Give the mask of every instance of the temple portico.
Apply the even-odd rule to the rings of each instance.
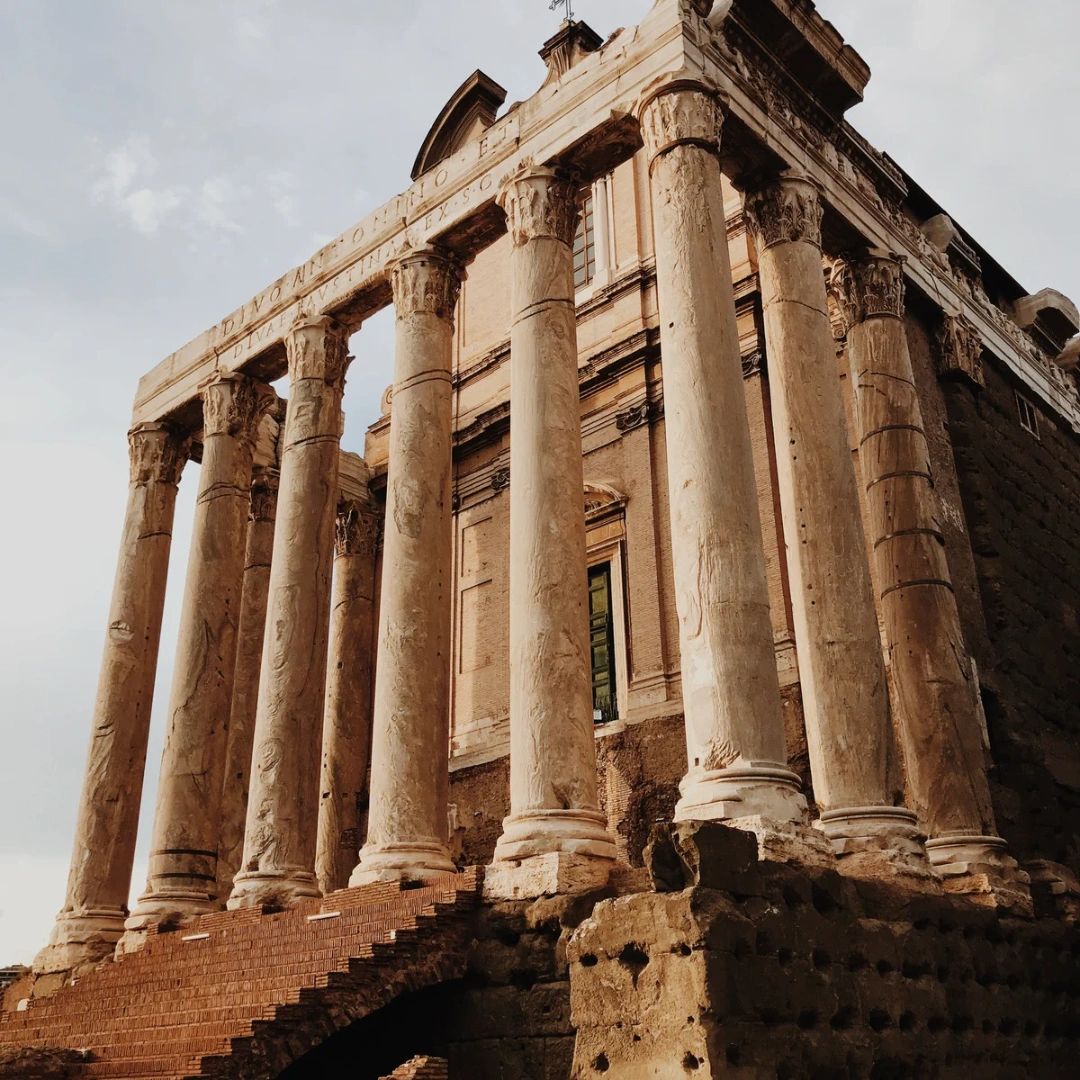
[[[1023,911],[1027,881],[997,830],[979,692],[949,561],[905,320],[904,292],[911,289],[975,370],[986,352],[1080,425],[1080,401],[1033,360],[1030,341],[972,281],[971,259],[954,241],[932,258],[899,174],[851,134],[810,138],[810,107],[766,108],[761,58],[730,4],[657,0],[640,27],[608,42],[573,22],[543,52],[552,75],[539,93],[496,119],[499,86],[478,73],[455,95],[423,145],[414,185],[148,374],[139,385],[131,434],[132,477],[68,892],[40,972],[69,972],[112,951],[126,923],[135,948],[146,929],[226,907],[279,909],[353,885],[428,882],[466,863],[484,862],[489,900],[589,891],[642,864],[641,821],[720,821],[767,837],[791,837],[785,856],[934,891],[940,888]],[[202,448],[199,490],[145,893],[127,910],[176,488],[193,441]],[[394,307],[394,386],[360,456],[341,451],[349,339],[373,313]],[[816,44],[812,64],[829,132],[863,91],[859,65]],[[686,741],[673,783],[656,781],[648,725]],[[288,373],[285,417],[269,384]],[[1061,303],[1033,325],[1051,339]],[[468,772],[499,763],[498,784]],[[837,326],[852,374],[838,370]]]

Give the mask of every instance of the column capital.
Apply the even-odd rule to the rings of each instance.
[[[849,260],[839,259],[834,262],[828,290],[837,303],[847,331],[870,317],[888,317],[902,319],[904,314],[905,284],[903,269],[905,260],[902,256],[880,252],[873,252],[867,255]]]
[[[280,479],[279,469],[271,467],[255,468],[251,489],[251,504],[249,514],[249,522],[263,522],[274,521],[276,517],[276,508]]]
[[[451,253],[433,245],[405,252],[390,268],[396,318],[417,314],[431,314],[452,323],[461,285],[465,277],[464,269],[459,259]]]
[[[718,154],[724,115],[724,104],[720,92],[714,87],[700,80],[682,79],[669,79],[647,89],[640,99],[636,109],[650,165],[662,154],[680,145],[694,145]]]
[[[568,245],[573,243],[578,213],[577,199],[579,186],[576,176],[566,170],[543,167],[528,166],[506,180],[496,200],[507,216],[508,228],[515,246],[520,246],[540,237],[554,238]]]
[[[944,377],[960,377],[968,379],[978,387],[986,385],[982,362],[983,351],[985,347],[977,327],[963,315],[955,317],[946,315],[938,334],[938,347],[939,373]]]
[[[347,354],[348,330],[329,315],[301,317],[291,328],[285,338],[290,378],[293,382],[306,379],[321,380],[341,391],[344,387],[345,374],[352,357]]]
[[[267,384],[237,372],[217,372],[199,388],[203,404],[203,436],[228,435],[253,446],[263,417],[273,408],[277,401],[277,396]]]
[[[135,426],[128,432],[130,471],[130,481],[133,486],[152,482],[178,485],[184,467],[189,457],[190,439],[179,435],[166,425],[157,423],[143,423]]]
[[[791,170],[764,183],[746,195],[744,204],[745,214],[759,250],[763,250],[777,244],[800,242],[811,244],[820,249],[823,211],[819,185],[804,175]]]
[[[377,547],[379,527],[378,517],[369,505],[351,499],[341,500],[338,506],[335,527],[335,556],[339,558],[361,555],[374,556]]]

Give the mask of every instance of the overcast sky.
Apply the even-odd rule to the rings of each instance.
[[[0,587],[0,964],[30,961],[61,904],[127,484],[126,432],[136,380],[143,372],[409,183],[408,173],[420,142],[449,94],[478,66],[508,88],[510,101],[532,94],[544,76],[536,51],[559,21],[539,0],[0,0],[0,371],[2,375]],[[819,0],[819,7],[874,68],[867,101],[848,115],[861,131],[904,166],[1031,291],[1051,285],[1080,300],[1077,205],[1080,4],[1067,0]],[[134,888],[141,889],[197,476],[192,465],[181,488]],[[345,447],[359,451],[391,372],[390,324],[385,312],[354,338]],[[640,19],[651,0],[576,0],[575,12],[603,35]]]

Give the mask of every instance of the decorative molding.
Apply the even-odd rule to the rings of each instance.
[[[252,482],[249,522],[270,522],[275,520],[280,477],[279,471],[275,468],[264,468],[255,470]]]
[[[151,483],[162,483],[177,486],[190,454],[190,439],[179,435],[166,425],[155,423],[144,423],[135,426],[128,432],[130,473],[130,482],[133,486]]]
[[[491,488],[496,492],[500,492],[509,488],[511,480],[511,473],[509,467],[503,467],[494,471],[491,476],[490,483]]]
[[[695,145],[718,154],[724,115],[722,104],[717,91],[700,82],[672,81],[657,90],[648,90],[637,108],[642,134],[650,165],[662,154],[680,145]]]
[[[938,354],[939,374],[943,377],[953,377],[966,378],[979,387],[986,385],[982,361],[984,349],[984,344],[976,326],[965,318],[946,316],[938,333]]]
[[[778,178],[746,196],[744,206],[745,213],[759,251],[780,243],[802,242],[811,244],[820,249],[822,244],[821,231],[823,211],[818,185],[803,176],[787,175]]]
[[[226,435],[253,446],[263,417],[273,410],[278,400],[276,393],[265,383],[242,374],[226,372],[215,375],[200,388],[203,407],[203,437]]]
[[[308,379],[324,381],[340,393],[344,390],[345,375],[352,357],[347,354],[348,330],[332,317],[326,315],[304,318],[294,324],[286,336],[286,344],[290,381],[295,382]]]
[[[453,325],[455,311],[465,273],[458,259],[451,254],[432,247],[427,247],[408,252],[394,263],[391,270],[391,279],[396,319],[418,314],[432,314]]]
[[[758,350],[741,357],[742,374],[745,379],[756,375],[762,375],[766,369],[766,359],[765,355],[762,351]]]
[[[374,556],[377,550],[379,535],[379,519],[370,506],[353,500],[344,500],[339,503],[335,524],[335,558],[355,556]]]
[[[543,167],[527,167],[507,180],[498,196],[497,202],[507,215],[508,230],[515,246],[522,246],[532,240],[544,237],[558,239],[569,246],[573,243],[579,211],[578,200],[579,180],[570,172]]]
[[[618,431],[625,434],[639,427],[654,423],[663,416],[663,401],[661,397],[655,400],[643,400],[615,414],[615,425]]]
[[[839,259],[834,262],[829,284],[829,292],[836,302],[847,331],[870,317],[890,317],[902,319],[904,315],[905,285],[902,256],[871,254],[852,260]]]

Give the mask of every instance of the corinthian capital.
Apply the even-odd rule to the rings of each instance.
[[[374,556],[376,549],[378,534],[378,519],[371,507],[366,504],[352,500],[343,500],[338,507],[335,528],[335,555],[340,558],[359,555]]]
[[[328,314],[303,318],[293,325],[285,338],[290,378],[292,382],[307,379],[324,381],[339,391],[343,390],[346,370],[351,359],[347,351],[348,331]]]
[[[189,456],[190,440],[179,436],[164,424],[144,423],[132,428],[128,434],[130,470],[130,481],[133,486],[152,482],[177,485]]]
[[[637,108],[642,136],[650,163],[663,153],[679,145],[696,145],[718,153],[724,116],[722,102],[717,91],[701,82],[676,80],[646,91]]]
[[[805,242],[821,248],[821,226],[823,213],[818,186],[814,182],[799,174],[787,173],[748,195],[745,200],[745,213],[760,251],[779,243]]]
[[[396,317],[400,318],[419,313],[432,314],[443,320],[452,322],[464,274],[460,262],[452,255],[434,247],[427,247],[408,252],[396,261],[392,268],[391,277]]]
[[[829,291],[837,303],[847,330],[869,318],[876,317],[902,318],[904,313],[905,283],[903,273],[904,258],[896,255],[874,253],[855,260],[837,260],[833,265]]]
[[[239,373],[218,373],[205,383],[200,389],[203,405],[203,436],[228,435],[253,446],[262,418],[273,408],[277,400],[276,394],[267,384]]]
[[[938,345],[939,371],[942,376],[967,378],[978,386],[986,385],[982,362],[984,346],[979,330],[966,317],[952,317],[946,316],[938,335]]]
[[[521,246],[530,241],[542,237],[555,238],[569,245],[573,243],[578,211],[578,185],[574,177],[561,170],[540,167],[525,169],[508,180],[500,191],[497,202],[507,215],[508,228],[515,246]]]

